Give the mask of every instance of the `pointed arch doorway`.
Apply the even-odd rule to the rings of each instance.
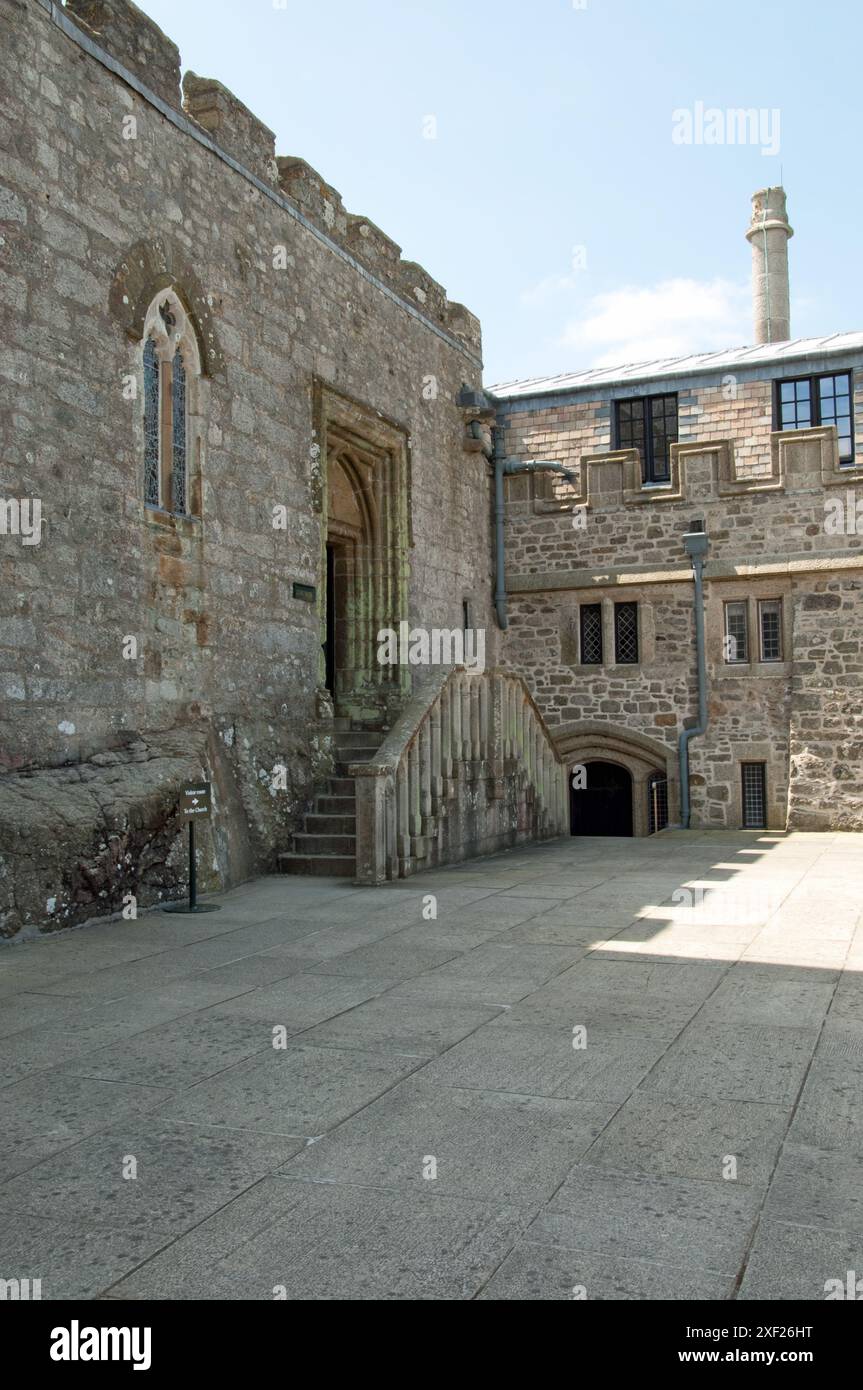
[[[380,632],[386,628],[398,632],[400,621],[408,619],[409,489],[409,457],[406,432],[329,389],[320,391],[319,417],[325,442],[323,475],[325,480],[322,566],[326,575],[321,607],[321,681],[331,694],[336,716],[364,726],[388,725],[410,691],[409,668],[379,663]]]

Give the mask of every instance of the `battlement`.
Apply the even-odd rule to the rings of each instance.
[[[124,66],[166,103],[176,108],[180,108],[180,55],[178,47],[130,0],[66,0],[65,12],[97,44]]]
[[[409,305],[452,335],[477,357],[481,352],[480,322],[461,305],[448,302],[445,289],[418,264],[402,258],[401,248],[368,218],[347,212],[337,191],[301,157],[276,156],[274,133],[218,80],[187,72],[180,87],[180,54],[176,45],[130,0],[67,0],[63,13],[98,47],[130,72],[142,86],[201,131],[214,145],[297,209],[308,222],[355,259]]]
[[[264,181],[276,186],[279,182],[275,154],[275,135],[247,107],[217,80],[201,77],[192,72],[187,72],[183,80],[183,108],[223,150]]]

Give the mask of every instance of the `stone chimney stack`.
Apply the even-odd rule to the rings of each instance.
[[[785,190],[780,187],[769,187],[753,194],[751,223],[746,235],[752,246],[754,321],[756,344],[779,342],[790,339],[790,298],[787,243],[794,232],[787,219]]]

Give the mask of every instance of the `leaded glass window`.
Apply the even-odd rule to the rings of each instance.
[[[144,380],[144,452],[145,474],[145,502],[151,506],[158,506],[160,499],[160,368],[154,339],[148,338],[143,352]]]
[[[143,425],[144,429],[144,500],[147,507],[177,516],[188,516],[199,506],[200,488],[201,440],[196,434],[201,417],[201,359],[193,324],[178,293],[168,288],[153,299],[144,320],[142,361],[144,389]]]
[[[601,665],[603,657],[602,628],[602,610],[600,604],[585,604],[580,607],[581,649],[581,664]]]
[[[637,664],[639,659],[638,644],[638,608],[634,601],[614,604],[615,638],[615,659],[617,664]]]
[[[759,613],[761,656],[761,662],[782,661],[782,643],[781,600],[759,600]]]
[[[175,513],[185,514],[187,510],[186,462],[187,450],[186,417],[186,373],[181,352],[177,350],[172,361],[172,508]]]
[[[747,663],[749,659],[748,620],[748,605],[746,600],[726,602],[724,607],[725,617],[725,633],[724,654],[726,663],[731,664]]]

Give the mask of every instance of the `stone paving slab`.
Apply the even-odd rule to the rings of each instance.
[[[860,1278],[862,1238],[839,1229],[818,1228],[764,1216],[760,1222],[738,1296],[742,1301],[787,1299],[792,1300],[821,1301],[839,1284],[847,1289],[848,1272],[853,1271]]]
[[[351,1183],[391,1189],[432,1187],[436,1193],[503,1201],[536,1209],[560,1186],[576,1158],[590,1146],[614,1112],[614,1106],[542,1097],[460,1090],[411,1077],[291,1161],[284,1170],[288,1176],[318,1181]],[[431,1159],[435,1164],[435,1179],[423,1177]]]
[[[652,1301],[723,1300],[732,1297],[733,1279],[691,1268],[667,1266],[648,1261],[546,1246],[534,1241],[523,1241],[511,1253],[479,1296],[480,1300],[543,1301],[557,1300]]]
[[[162,1118],[269,1134],[318,1136],[366,1105],[418,1067],[423,1059],[354,1050],[305,1046],[289,1046],[283,1050],[270,1047],[268,1051],[224,1070],[217,1075],[189,1088],[159,1110]]]
[[[668,1049],[645,1083],[646,1089],[668,1095],[688,1095],[720,1100],[759,1101],[792,1105],[801,1088],[818,1039],[818,1028],[788,1028],[704,1021],[697,1015]]]
[[[440,1006],[398,999],[388,994],[361,1004],[303,1032],[303,1042],[317,1045],[387,1051],[430,1058],[446,1050],[496,1016],[496,1009],[455,1005]]]
[[[301,1137],[285,1137],[156,1121],[147,1129],[138,1124],[117,1127],[79,1143],[64,1152],[61,1165],[45,1163],[0,1186],[0,1213],[13,1212],[37,1216],[49,1209],[54,1217],[92,1227],[175,1235],[204,1219],[284,1162],[307,1142]]]
[[[548,1246],[568,1247],[616,1258],[637,1257],[677,1267],[689,1266],[735,1278],[759,1214],[760,1192],[722,1179],[713,1182],[671,1177],[655,1178],[629,1177],[578,1164],[530,1228],[530,1238]]]
[[[574,1299],[636,1299],[825,1298],[825,1282],[863,1267],[863,1223],[858,1178],[863,1158],[863,846],[851,835],[673,832],[645,840],[559,840],[366,890],[332,879],[262,878],[221,897],[221,912],[186,920],[153,911],[134,922],[106,921],[0,949],[0,1272],[42,1277],[44,1297],[273,1299],[275,1287],[298,1299]],[[122,1162],[137,1159],[137,1178],[123,1177]],[[690,906],[679,887],[708,894]]]
[[[272,1299],[274,1288],[284,1289],[289,1299],[415,1300],[470,1299],[479,1293],[526,1226],[530,1216],[523,1209],[424,1192],[403,1194],[358,1187],[308,1183],[279,1178],[264,1181],[112,1288],[115,1296],[142,1299]]]
[[[429,1079],[442,1085],[534,1095],[619,1103],[626,1100],[669,1047],[668,1031],[663,1025],[633,1024],[628,1028],[589,1027],[585,1047],[574,1047],[573,1026],[537,1027],[523,1021],[484,1029],[452,1048],[445,1056],[429,1064],[425,1072]]]
[[[788,1126],[790,1112],[785,1106],[739,1101],[719,1101],[678,1096],[672,1099],[639,1089],[621,1109],[586,1155],[586,1162],[628,1174],[692,1177],[713,1181],[721,1177],[726,1156],[735,1157],[738,1182],[744,1185],[767,1186]]]

